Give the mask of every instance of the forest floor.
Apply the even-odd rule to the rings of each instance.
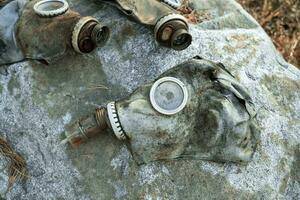
[[[238,0],[239,3],[256,19],[270,36],[272,39],[276,47],[282,54],[287,61],[292,64],[300,68],[300,0]]]

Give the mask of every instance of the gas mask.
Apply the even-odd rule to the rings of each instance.
[[[14,44],[8,46],[11,51],[17,51],[23,56],[9,56],[10,60],[5,59],[6,53],[2,55],[0,51],[0,64],[10,63],[20,61],[24,59],[39,60],[48,63],[56,60],[71,52],[75,52],[83,54],[92,52],[97,47],[103,46],[109,38],[109,29],[101,24],[98,20],[92,17],[83,17],[78,13],[69,9],[68,3],[64,0],[47,0],[35,1],[30,1],[21,7],[19,6],[15,6],[20,10],[14,15],[16,25],[11,27],[10,36],[9,40],[1,40],[4,43]],[[6,12],[6,16],[10,16],[10,14]],[[5,23],[0,20],[0,24]],[[5,9],[9,4],[2,8]],[[2,35],[0,32],[0,39]]]
[[[246,91],[222,65],[196,57],[165,72],[153,82],[139,87],[130,95],[123,99],[109,103],[106,107],[98,108],[94,114],[83,118],[65,129],[66,138],[63,143],[70,142],[74,147],[97,134],[104,133],[106,129],[111,129],[117,138],[124,141],[128,144],[134,159],[140,164],[163,159],[198,159],[219,162],[249,162],[255,150],[258,139],[257,130],[254,122],[255,110],[251,99]]]
[[[190,45],[192,41],[192,37],[189,32],[189,26],[187,20],[174,9],[181,5],[181,0],[166,0],[162,1],[154,0],[100,0],[101,2],[105,2],[114,6],[120,9],[123,13],[139,23],[149,26],[153,28],[156,41],[161,45],[165,47],[171,48],[175,50],[181,50],[185,49]]]

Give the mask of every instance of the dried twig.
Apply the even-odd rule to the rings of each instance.
[[[108,90],[109,88],[107,86],[103,85],[99,84],[101,85],[95,85],[87,88],[92,90],[97,89],[101,89]]]
[[[277,17],[282,14],[281,12],[282,6],[280,6],[280,7],[273,11],[269,12],[269,14],[268,14],[261,19],[260,22],[261,26],[264,26],[269,22],[275,17]]]
[[[291,48],[291,51],[289,55],[289,61],[291,61],[293,59],[294,55],[294,54],[299,43],[300,37],[300,32],[299,34],[295,34],[294,37]]]
[[[177,9],[182,15],[186,17],[189,22],[194,24],[199,23],[203,21],[208,19],[209,18],[209,14],[207,12],[203,11],[201,12],[194,9],[190,7],[190,0],[183,0],[182,5]]]

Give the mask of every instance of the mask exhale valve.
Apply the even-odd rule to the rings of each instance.
[[[88,53],[92,52],[95,48],[100,46],[104,46],[108,40],[110,35],[110,31],[108,27],[104,26],[101,25],[98,20],[92,17],[82,17],[77,23],[74,28],[72,35],[72,45],[75,51],[79,53]]]
[[[159,44],[163,46],[171,48],[175,50],[183,50],[185,49],[190,45],[192,41],[192,37],[190,33],[188,32],[189,28],[187,20],[182,15],[176,14],[170,14],[160,19],[155,26],[155,31],[154,29],[156,39]]]

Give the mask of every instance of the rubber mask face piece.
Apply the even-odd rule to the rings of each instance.
[[[167,159],[198,159],[209,160],[219,162],[246,162],[250,161],[255,149],[258,140],[257,133],[253,120],[254,110],[251,99],[244,88],[220,65],[211,62],[206,60],[194,59],[173,68],[161,75],[154,83],[148,84],[139,88],[129,97],[115,103],[115,108],[118,125],[129,140],[130,146],[134,159],[139,163],[145,163],[156,160]],[[171,77],[181,82],[163,82],[160,88],[156,87],[156,96],[154,99],[158,102],[159,108],[153,105],[150,93],[160,80],[168,79]],[[171,111],[170,113],[164,111]]]
[[[69,9],[66,0],[43,0],[41,1],[30,1],[25,7],[19,20],[16,33],[18,45],[24,54],[25,58],[36,60],[43,60],[49,63],[62,57],[69,53],[75,52],[82,53],[90,53],[98,46],[104,45],[109,36],[109,31],[107,27],[101,25],[97,19],[90,17],[82,17],[80,14]]]
[[[105,107],[97,109],[95,113],[80,120],[74,124],[66,128],[66,138],[63,143],[69,142],[75,146],[98,134],[104,133],[109,128],[119,140],[128,140],[128,144],[134,159],[140,164],[163,159],[199,159],[220,162],[250,162],[259,139],[254,121],[255,111],[251,98],[246,91],[222,65],[196,58],[170,69],[153,82],[140,87],[128,97],[116,102],[111,102]]]
[[[156,41],[161,45],[170,48],[177,50],[181,50],[185,49],[190,45],[192,41],[192,37],[189,32],[189,26],[187,20],[174,9],[170,5],[170,3],[176,4],[175,3],[179,4],[179,1],[170,0],[170,1],[144,0],[134,1],[136,0],[100,0],[113,5],[119,8],[125,14],[136,21],[140,23],[154,28],[154,33]]]

